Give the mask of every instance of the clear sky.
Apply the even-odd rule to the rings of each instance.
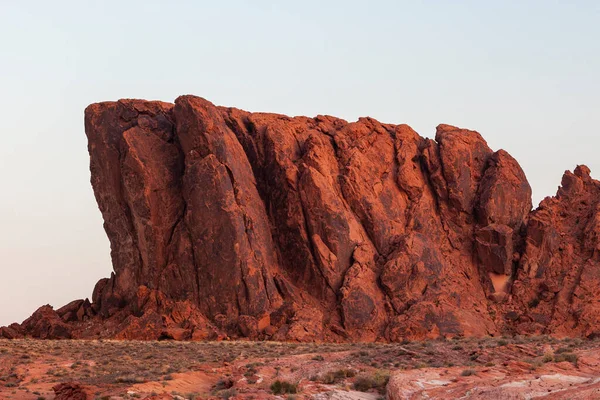
[[[534,203],[555,192],[564,171],[584,162],[592,169],[592,175],[600,178],[600,1],[216,1],[0,1],[0,126],[0,325],[22,320],[46,302],[58,307],[73,299],[89,297],[96,281],[111,274],[109,246],[89,182],[88,156],[83,126],[83,110],[89,103],[126,97],[172,101],[180,94],[197,94],[220,105],[297,115],[329,114],[352,120],[368,115],[387,123],[407,123],[424,136],[433,137],[437,123],[446,123],[480,131],[493,149],[504,148],[520,162],[533,188]]]

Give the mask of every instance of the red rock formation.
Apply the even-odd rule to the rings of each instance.
[[[81,385],[77,383],[62,383],[53,387],[53,391],[55,392],[54,400],[90,400],[94,398],[93,393],[91,389]]]
[[[216,106],[196,96],[181,96],[173,104],[132,100],[92,104],[85,111],[85,127],[89,142],[91,181],[110,241],[114,275],[97,283],[91,301],[76,301],[56,311],[39,309],[29,321],[0,330],[3,337],[99,337],[196,340],[235,337],[281,340],[373,341],[444,336],[522,333],[597,336],[600,313],[596,294],[599,289],[600,183],[591,179],[586,166],[566,173],[557,197],[545,199],[537,210],[531,212],[531,189],[518,163],[503,149],[493,153],[479,133],[446,125],[438,125],[435,140],[423,138],[406,125],[387,125],[366,117],[352,123],[324,115],[311,118],[247,112]]]

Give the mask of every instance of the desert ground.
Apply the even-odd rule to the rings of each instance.
[[[173,399],[339,399],[374,400],[386,397],[392,399],[591,399],[600,398],[600,340],[565,339],[561,340],[545,337],[472,338],[389,344],[318,344],[236,341],[209,342],[73,340],[51,341],[29,340],[0,340],[0,398],[5,399]]]

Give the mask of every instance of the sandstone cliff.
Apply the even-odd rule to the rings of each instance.
[[[509,334],[547,334],[593,337],[600,332],[600,242],[600,183],[591,178],[585,165],[565,174],[556,196],[545,200],[532,212],[530,187],[520,166],[506,151],[492,151],[479,133],[446,125],[437,127],[435,140],[421,137],[407,125],[389,125],[367,117],[351,123],[327,115],[311,118],[247,112],[213,105],[200,97],[182,96],[174,104],[133,100],[92,104],[85,111],[85,128],[89,143],[91,181],[110,241],[114,274],[96,284],[91,301],[77,300],[56,311],[45,305],[23,323],[0,328],[0,337],[102,337],[148,339],[166,338],[199,340],[229,337],[308,341],[392,341],[443,336],[475,336]]]

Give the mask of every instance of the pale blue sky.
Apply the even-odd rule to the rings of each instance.
[[[110,275],[109,246],[89,183],[88,157],[83,126],[83,109],[91,102],[129,97],[171,101],[181,94],[197,94],[221,105],[296,115],[332,114],[350,120],[367,115],[388,123],[408,123],[422,135],[433,137],[436,125],[443,122],[480,131],[493,149],[506,148],[521,164],[533,188],[534,202],[555,192],[564,170],[585,162],[599,178],[600,74],[600,1],[212,1],[0,1],[0,111],[2,118],[0,157],[0,325],[24,319],[41,304],[61,305],[75,298],[89,297],[97,279]]]

